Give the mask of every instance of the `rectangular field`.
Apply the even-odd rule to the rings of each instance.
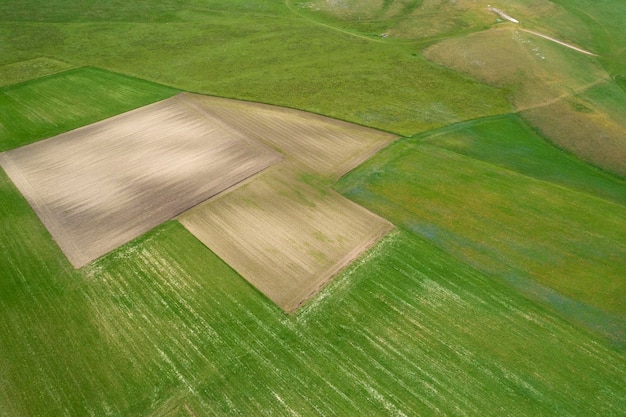
[[[0,164],[29,202],[74,266],[80,267],[174,216],[279,161],[281,156],[264,145],[248,139],[197,109],[190,108],[187,96],[180,95],[43,141],[0,154]]]
[[[287,312],[293,312],[339,272],[393,228],[392,224],[331,190],[319,190],[292,179],[297,176],[285,165],[274,167],[238,189],[202,205],[180,217],[181,223],[212,250],[258,289]]]

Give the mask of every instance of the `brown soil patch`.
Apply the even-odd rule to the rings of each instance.
[[[240,186],[213,198],[181,216],[179,220],[190,231],[258,289],[286,311],[290,313],[315,294],[327,282],[392,228],[390,223],[330,190],[331,183],[398,137],[394,135],[296,110],[196,95],[197,102],[215,117],[236,128],[244,134],[266,144],[284,155],[284,162],[274,166]]]
[[[280,165],[272,168],[250,182],[183,215],[180,220],[184,226],[258,289],[287,312],[292,312],[313,295],[334,276],[393,228],[392,224],[332,191],[321,191],[294,180],[295,174],[287,165]]]
[[[279,161],[281,156],[266,146],[250,139],[225,125],[194,104],[189,96],[184,94],[30,145],[0,154],[0,164],[29,202],[73,265],[78,268],[214,195]]]

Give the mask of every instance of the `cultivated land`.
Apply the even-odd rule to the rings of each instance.
[[[0,154],[0,164],[32,206],[73,265],[78,268],[216,194],[221,192],[279,161],[280,155],[213,119],[186,95],[178,96],[33,144]]]
[[[288,167],[280,167],[234,191],[185,214],[181,219],[184,226],[258,289],[287,312],[293,312],[341,270],[347,266],[393,227],[390,223],[332,191],[321,191],[295,179],[298,175]]]
[[[504,0],[492,4],[521,23],[505,22],[477,1],[359,1],[162,0],[157,2],[64,0],[5,0],[0,3],[0,152],[16,148],[189,91],[288,106],[407,136],[364,167],[349,174],[335,187],[395,223],[395,228],[293,315],[287,315],[176,221],[166,222],[79,270],[74,269],[8,175],[0,173],[0,417],[55,416],[117,416],[316,415],[624,416],[626,372],[623,278],[624,181],[602,169],[619,173],[624,166],[621,139],[626,92],[625,4],[620,0]],[[353,163],[324,154],[308,160],[304,147],[253,178],[285,190],[281,201],[336,201],[331,186]],[[516,29],[532,30],[599,55],[591,57],[543,38]],[[300,143],[324,143],[301,130],[303,142],[283,138],[276,151]],[[253,186],[246,180],[229,194],[217,196],[209,204]],[[227,105],[207,100],[215,118]],[[287,111],[273,120],[290,119]],[[281,172],[291,174],[268,183]]]
[[[294,110],[209,97],[198,96],[197,101],[215,117],[235,128],[243,134],[262,142],[284,155],[285,161],[267,172],[233,191],[218,197],[182,215],[180,220],[184,226],[258,289],[286,311],[293,312],[333,277],[392,228],[392,224],[357,205],[329,189],[331,183],[393,140],[398,136]]]

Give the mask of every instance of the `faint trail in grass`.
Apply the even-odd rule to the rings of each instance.
[[[515,112],[521,112],[534,109],[545,107],[556,103],[566,98],[574,96],[584,92],[605,82],[610,82],[609,79],[602,78],[577,88],[568,93],[565,93],[553,98],[537,103],[530,105],[517,107]]]
[[[343,29],[330,25],[317,21],[307,16],[302,14],[291,4],[290,0],[285,0],[285,6],[291,11],[295,14],[304,19],[310,22],[320,26],[340,32],[348,35],[369,41],[373,42],[384,43],[383,39],[379,39],[362,35]]]

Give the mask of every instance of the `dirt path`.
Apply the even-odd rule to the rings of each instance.
[[[547,35],[542,34],[538,32],[526,29],[518,29],[524,32],[530,33],[543,38],[559,44],[582,53],[585,54],[593,56],[598,56],[598,55],[594,53],[580,48],[570,44],[566,43],[554,38]]]

